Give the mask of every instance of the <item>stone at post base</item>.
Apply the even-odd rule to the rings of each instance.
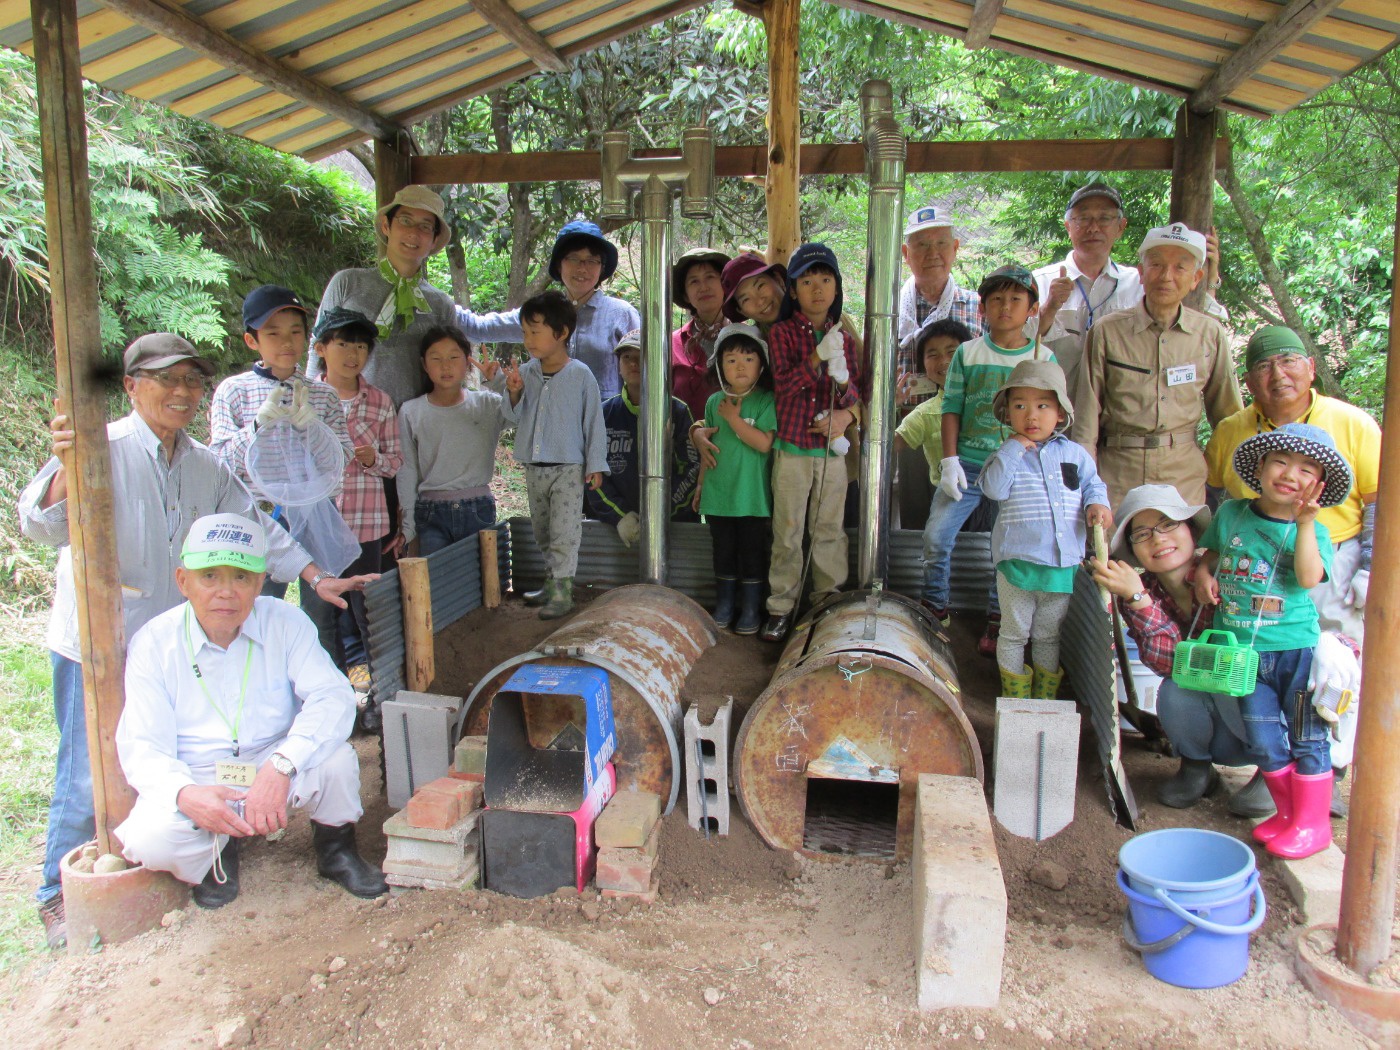
[[[1328,923],[1308,927],[1298,936],[1295,968],[1304,984],[1318,997],[1336,1008],[1354,1028],[1383,1046],[1400,1046],[1400,990],[1372,985],[1362,977],[1341,967],[1334,954],[1337,925]],[[1400,938],[1392,937],[1392,952],[1400,952]],[[1317,939],[1322,939],[1327,943],[1320,946]],[[1325,944],[1334,946],[1330,952]]]
[[[167,912],[188,907],[190,887],[166,872],[156,872],[136,864],[123,871],[104,874],[86,873],[73,870],[72,863],[81,853],[83,846],[79,846],[64,856],[59,864],[66,919],[68,952],[79,956],[87,954],[97,947],[122,942],[161,925],[161,919]]]

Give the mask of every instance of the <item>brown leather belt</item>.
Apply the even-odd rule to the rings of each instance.
[[[1102,444],[1107,448],[1152,449],[1196,445],[1196,433],[1193,429],[1189,431],[1172,432],[1161,434],[1110,434],[1102,436]]]

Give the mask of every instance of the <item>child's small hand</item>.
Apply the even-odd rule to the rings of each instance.
[[[1208,572],[1201,566],[1196,571],[1192,586],[1198,604],[1209,606],[1218,605],[1220,600],[1218,583],[1213,574]]]
[[[1310,523],[1315,520],[1321,508],[1320,501],[1326,485],[1325,479],[1320,479],[1313,484],[1303,489],[1294,503],[1296,509],[1295,522],[1300,525]]]
[[[367,468],[373,466],[377,459],[377,452],[374,446],[370,444],[355,446],[354,452],[355,458],[362,466]]]
[[[1022,445],[1028,451],[1036,448],[1036,443],[1033,439],[1015,432],[1010,437]]]
[[[1120,560],[1100,561],[1096,556],[1088,560],[1094,582],[1114,595],[1126,599],[1145,590],[1140,576],[1128,563]]]
[[[691,502],[691,509],[698,513],[700,509],[702,489],[702,484],[697,484]]]
[[[896,381],[897,403],[905,405],[912,403],[915,396],[913,386],[917,378],[916,374],[912,372],[899,373]]]
[[[489,382],[493,380],[502,367],[499,362],[489,358],[473,359],[485,382]]]
[[[1107,533],[1113,529],[1113,516],[1110,509],[1106,506],[1098,504],[1092,504],[1087,507],[1085,516],[1086,524],[1091,528],[1100,524]]]
[[[720,400],[717,408],[718,414],[732,426],[740,419],[739,409],[742,399],[726,396]]]
[[[603,476],[601,472],[593,472],[585,475],[585,481],[588,486],[594,490],[600,489],[602,484]]]
[[[396,555],[405,547],[405,540],[402,532],[396,532],[390,541],[382,546],[382,554],[391,556]]]
[[[523,390],[523,379],[520,373],[518,362],[513,358],[509,365],[505,366],[505,373],[507,390],[513,394],[520,394]]]

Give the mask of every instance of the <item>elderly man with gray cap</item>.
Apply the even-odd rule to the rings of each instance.
[[[229,511],[258,519],[259,513],[249,492],[214,453],[187,434],[216,368],[185,340],[174,334],[156,333],[140,337],[125,350],[124,385],[134,410],[107,428],[114,491],[120,493],[111,527],[117,536],[125,634],[130,639],[147,621],[182,601],[174,579],[175,560],[192,522],[203,515]],[[60,548],[47,641],[51,653],[55,712],[59,733],[55,788],[50,808],[42,885],[36,895],[51,947],[61,947],[66,937],[59,868],[62,856],[94,835],[93,793],[88,758],[74,577],[68,538],[69,511],[65,462],[75,440],[66,415],[59,413],[51,423],[54,455],[20,495],[18,510],[24,535],[35,541]],[[371,576],[342,579],[324,574],[281,528],[272,530],[271,566],[279,580],[302,578],[322,599],[344,607],[343,592],[362,588]]]
[[[385,391],[397,407],[428,390],[419,355],[420,339],[429,329],[440,326],[459,326],[473,343],[519,341],[522,337],[517,311],[479,314],[456,304],[450,296],[428,283],[424,271],[426,260],[446,246],[451,237],[442,197],[422,186],[407,186],[376,213],[375,231],[381,255],[377,266],[342,270],[333,275],[322,296],[318,319],[336,308],[356,311],[374,320],[379,332],[378,344],[363,373],[365,380]],[[316,374],[316,356],[313,349],[309,357],[308,375]]]
[[[204,516],[194,522],[184,540],[174,582],[187,601],[153,618],[131,639],[126,668],[126,702],[115,734],[119,760],[138,798],[128,818],[115,829],[127,859],[191,883],[197,905],[214,909],[232,902],[239,894],[239,840],[285,830],[288,805],[309,810],[318,874],[367,899],[388,892],[381,872],[358,856],[354,825],[362,814],[358,757],[347,741],[356,716],[353,690],[319,642],[315,627],[305,614],[277,598],[260,597],[270,532],[254,519],[227,513]]]
[[[1097,322],[1090,331],[1083,361],[1072,394],[1076,414],[1070,436],[1094,455],[1115,506],[1130,489],[1145,483],[1173,484],[1190,503],[1204,503],[1206,464],[1195,434],[1203,412],[1213,425],[1242,408],[1228,336],[1220,322],[1184,304],[1185,297],[1201,282],[1206,264],[1206,238],[1180,222],[1149,230],[1139,249],[1139,268],[1144,298],[1134,307]]]

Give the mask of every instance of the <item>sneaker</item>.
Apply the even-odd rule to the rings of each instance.
[[[357,664],[348,669],[347,676],[355,691],[362,694],[370,692],[370,673],[367,664]]]
[[[978,651],[981,656],[988,658],[996,658],[997,641],[999,636],[1000,617],[993,619],[989,618],[983,634],[978,642]]]
[[[937,606],[927,599],[920,599],[920,604],[934,619],[940,626],[946,628],[950,626],[951,620],[949,612],[946,608],[942,608]]]
[[[40,905],[39,915],[45,929],[47,945],[50,950],[58,951],[66,947],[66,917],[63,897],[61,893]]]

